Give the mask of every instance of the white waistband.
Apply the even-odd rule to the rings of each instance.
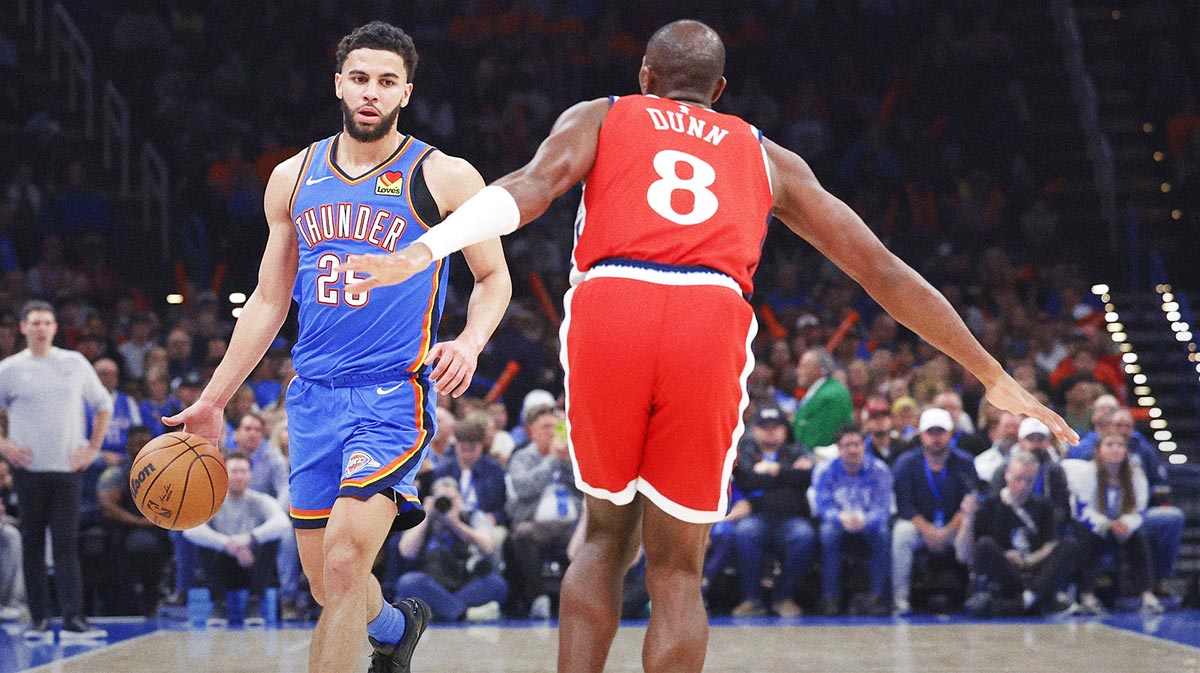
[[[711,286],[726,287],[742,295],[742,290],[734,279],[718,271],[683,270],[675,271],[610,263],[598,265],[587,271],[583,280],[606,277],[638,280],[663,285],[686,286]]]

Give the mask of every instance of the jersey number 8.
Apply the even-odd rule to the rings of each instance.
[[[663,218],[680,225],[693,225],[706,221],[717,212],[719,204],[717,196],[707,188],[716,181],[716,172],[712,166],[696,156],[676,150],[661,150],[653,157],[653,166],[660,179],[651,184],[646,195],[649,206]],[[692,193],[693,206],[690,212],[683,213],[676,210],[671,198],[677,190]],[[690,165],[693,175],[686,179],[679,177],[678,168],[681,163]]]
[[[337,267],[341,260],[339,255],[331,253],[325,253],[318,258],[317,269],[325,272],[317,277],[317,303],[324,305],[336,306],[344,303],[352,308],[360,308],[369,302],[369,291],[363,292],[346,292],[335,285],[338,281],[341,274],[337,271]],[[356,275],[352,270],[345,274],[345,282],[361,281],[366,279]]]

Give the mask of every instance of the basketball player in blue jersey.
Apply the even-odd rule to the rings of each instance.
[[[311,643],[309,669],[315,673],[346,673],[359,656],[364,625],[374,648],[370,672],[409,672],[412,652],[430,617],[429,607],[412,598],[389,606],[369,569],[390,530],[415,526],[424,516],[413,480],[435,429],[435,393],[461,395],[471,383],[478,355],[499,322],[511,296],[511,283],[498,238],[463,250],[475,280],[463,331],[454,341],[434,343],[443,306],[448,270],[443,260],[402,284],[365,292],[346,291],[345,284],[362,279],[339,270],[347,255],[403,249],[485,185],[479,173],[466,161],[446,155],[397,130],[398,111],[409,102],[417,56],[411,38],[397,27],[374,21],[355,30],[339,43],[334,87],[343,109],[344,130],[276,166],[265,191],[265,206],[270,231],[259,274],[259,284],[244,307],[226,355],[196,404],[163,422],[217,441],[224,406],[261,358],[286,318],[292,298],[299,304],[299,337],[292,353],[297,375],[286,391],[291,447],[290,498],[301,560],[316,601],[324,607]]]

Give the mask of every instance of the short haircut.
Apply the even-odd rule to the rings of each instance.
[[[556,410],[556,406],[546,405],[540,405],[529,410],[524,421],[525,425],[531,425],[542,416],[549,414],[553,414]]]
[[[51,303],[41,300],[31,300],[24,304],[19,311],[20,322],[26,322],[30,313],[42,311],[50,313],[56,317],[56,311]]]
[[[372,21],[355,29],[339,42],[336,55],[336,71],[341,72],[349,53],[357,49],[373,49],[393,52],[401,56],[405,65],[407,81],[413,81],[418,61],[416,49],[411,37],[401,29],[391,24],[381,21]]]
[[[725,49],[720,37],[711,27],[695,20],[680,20],[668,24],[657,30],[648,41],[645,54],[645,63],[657,72],[665,89],[684,89],[695,92],[712,91],[723,74],[725,65]]]
[[[249,466],[251,463],[250,457],[244,453],[235,451],[227,454],[224,459],[227,464],[235,460],[241,460],[246,462]]]
[[[485,411],[479,411],[470,414],[455,425],[454,436],[458,442],[468,444],[482,444],[486,442],[487,434],[491,421],[490,415]]]
[[[840,443],[841,439],[847,435],[854,434],[861,436],[864,435],[858,425],[853,423],[849,423],[840,427],[833,436],[833,443],[836,444]]]
[[[1011,453],[1006,471],[1013,466],[1018,464],[1027,465],[1031,465],[1036,468],[1040,468],[1040,460],[1031,452],[1019,449],[1014,449]]]

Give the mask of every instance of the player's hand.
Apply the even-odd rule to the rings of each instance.
[[[433,261],[431,251],[423,244],[413,244],[391,254],[348,255],[346,261],[337,265],[336,271],[345,274],[351,272],[367,273],[369,277],[361,280],[348,278],[344,288],[347,293],[361,293],[377,287],[399,284],[428,267]]]
[[[425,365],[436,362],[429,376],[434,383],[434,390],[440,394],[448,394],[456,398],[466,392],[472,381],[477,365],[478,352],[466,344],[458,340],[436,343],[430,350],[424,361]]]
[[[1041,404],[1034,396],[1024,389],[1010,376],[1006,374],[988,389],[986,397],[994,406],[1017,415],[1034,417],[1040,420],[1062,441],[1072,445],[1079,444],[1079,435],[1058,414]]]
[[[224,429],[225,425],[222,408],[204,399],[200,399],[189,407],[170,417],[162,417],[161,421],[165,426],[172,427],[183,426],[183,431],[201,436],[214,446],[218,446],[221,433]]]
[[[33,454],[31,450],[27,448],[6,440],[0,439],[0,455],[12,465],[19,468],[26,469],[32,465],[33,459]]]

